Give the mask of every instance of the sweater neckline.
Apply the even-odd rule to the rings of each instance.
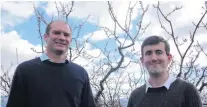
[[[42,62],[49,65],[58,66],[64,66],[69,64],[66,63],[58,63],[52,62],[48,60],[46,60]]]

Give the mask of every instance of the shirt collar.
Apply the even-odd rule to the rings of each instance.
[[[162,86],[161,84],[161,88],[163,86],[167,88],[168,91],[170,87],[170,85],[177,79],[171,75],[170,74],[168,78]],[[150,81],[147,81],[146,86],[146,91],[144,92],[147,92],[148,88],[152,87],[149,82]]]
[[[51,62],[53,62],[51,60],[46,53],[42,53],[42,56],[41,54],[40,59],[42,62],[47,60]],[[65,61],[61,62],[62,63],[68,63],[68,62],[67,58]]]

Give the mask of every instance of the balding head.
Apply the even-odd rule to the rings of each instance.
[[[51,26],[52,24],[57,22],[60,23],[64,23],[68,25],[70,29],[71,33],[72,31],[72,30],[69,24],[66,22],[62,20],[53,20],[55,21],[51,21],[47,26],[45,31],[46,35],[47,33],[48,35],[51,29]]]

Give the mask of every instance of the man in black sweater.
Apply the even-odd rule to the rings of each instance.
[[[72,39],[71,30],[70,26],[64,21],[57,20],[48,24],[44,38],[47,44],[46,48],[46,52],[41,56],[37,58],[21,63],[16,69],[13,79],[11,88],[8,100],[6,107],[96,107],[93,99],[93,95],[91,89],[88,75],[84,68],[74,63],[67,60],[67,52],[70,45]]]
[[[143,65],[147,70],[149,74],[149,79],[146,84],[142,85],[142,86],[135,89],[131,94],[128,103],[128,107],[202,107],[202,105],[200,97],[196,88],[190,83],[179,78],[176,78],[169,74],[168,70],[168,66],[172,59],[172,55],[170,53],[170,47],[167,41],[163,38],[159,36],[151,36],[147,38],[146,38],[143,43],[141,47],[142,57],[139,59],[141,60]]]

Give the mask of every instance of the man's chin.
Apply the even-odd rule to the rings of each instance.
[[[149,74],[154,77],[156,77],[160,76],[161,73],[158,71],[150,71]]]
[[[55,52],[57,55],[61,55],[65,53],[67,51],[63,49],[56,49]]]

